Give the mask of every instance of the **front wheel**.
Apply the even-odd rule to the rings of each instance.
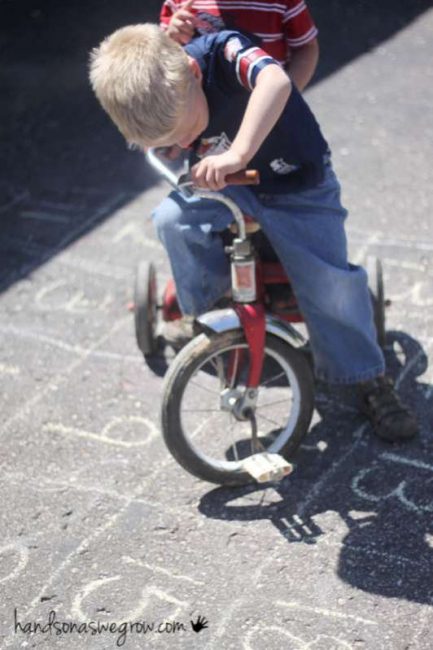
[[[256,403],[253,409],[255,422],[240,418],[235,408],[229,407],[245,394],[250,358],[248,345],[241,329],[219,334],[201,334],[191,341],[175,358],[166,376],[162,409],[162,430],[167,447],[179,464],[192,474],[204,480],[219,484],[240,485],[253,481],[243,468],[243,461],[257,451],[253,441],[253,425],[262,450],[280,454],[290,461],[308,431],[314,407],[314,384],[311,369],[302,353],[271,335],[266,335],[263,370]]]

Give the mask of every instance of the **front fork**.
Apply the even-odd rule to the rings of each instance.
[[[232,352],[229,362],[229,383],[232,388],[225,389],[221,395],[221,405],[224,410],[229,410],[238,420],[251,420],[253,445],[256,452],[261,452],[263,448],[258,439],[255,412],[258,394],[258,388],[263,368],[265,337],[266,326],[265,321],[265,312],[263,304],[259,303],[248,304],[235,303],[234,308],[244,332],[249,352],[249,362],[248,375],[245,388],[243,392],[234,387],[236,382],[236,375],[240,372],[244,359],[241,349]]]
[[[257,436],[257,426],[255,412],[257,403],[258,389],[262,372],[266,332],[265,311],[264,307],[261,303],[249,304],[235,303],[234,308],[244,332],[248,346],[249,358],[248,375],[245,388],[241,390],[236,387],[236,380],[245,360],[245,355],[241,349],[233,350],[229,358],[228,377],[229,387],[224,389],[221,394],[221,408],[232,413],[237,420],[250,420],[251,424],[253,449],[257,452],[261,453],[264,449]]]
[[[265,338],[265,312],[263,304],[259,303],[247,304],[236,303],[234,307],[242,326],[248,346],[250,355],[250,360],[247,384],[247,389],[257,391],[261,376],[263,367]]]
[[[249,356],[248,374],[244,391],[240,391],[236,386],[237,378],[241,373],[246,355],[243,350],[237,349],[231,352],[228,365],[227,378],[228,387],[221,393],[221,405],[224,410],[231,411],[237,419],[251,419],[254,413],[256,405],[259,385],[263,367],[266,329],[264,306],[260,303],[248,304],[235,303],[234,308],[244,332],[248,346]]]

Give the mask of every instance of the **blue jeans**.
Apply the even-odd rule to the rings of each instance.
[[[234,199],[242,210],[257,220],[273,246],[290,280],[308,329],[317,378],[333,383],[354,383],[370,379],[384,372],[384,360],[382,352],[377,344],[366,274],[363,268],[349,264],[347,257],[347,246],[344,224],[347,213],[340,203],[340,186],[332,168],[328,166],[322,183],[312,189],[297,193],[279,194],[255,194],[247,187],[225,188],[224,193]],[[228,209],[219,203],[195,198],[186,199],[174,191],[155,210],[153,216],[159,238],[168,252],[180,306],[184,314],[198,315],[208,310],[230,287],[229,262],[218,233],[225,229],[232,219]]]

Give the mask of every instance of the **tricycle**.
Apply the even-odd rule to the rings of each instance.
[[[161,149],[150,149],[146,155],[150,164],[179,192],[223,203],[234,217],[230,232],[223,234],[231,266],[232,291],[227,306],[219,307],[197,317],[194,326],[196,334],[174,358],[166,374],[163,391],[161,418],[163,437],[170,452],[181,466],[201,479],[223,485],[241,485],[254,480],[260,482],[280,479],[292,472],[295,453],[309,430],[314,408],[314,383],[312,361],[307,339],[294,324],[303,322],[289,279],[253,215],[244,215],[234,201],[223,193],[194,188],[187,166],[180,175],[173,172]],[[161,304],[158,300],[155,266],[151,262],[140,262],[136,276],[134,310],[137,343],[145,358],[157,352],[157,325],[160,312],[167,323],[182,317],[176,298],[176,289],[172,279],[166,284]],[[383,278],[380,260],[373,261],[374,283],[370,288],[379,344],[385,344],[385,330]],[[257,172],[248,169],[226,178],[228,184],[257,184],[259,180]]]

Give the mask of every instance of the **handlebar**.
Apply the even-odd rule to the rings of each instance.
[[[225,179],[227,185],[258,185],[260,182],[260,173],[256,170],[242,170],[235,173],[227,175]]]
[[[219,201],[225,205],[231,212],[238,226],[238,230],[240,239],[245,239],[246,237],[244,217],[240,209],[234,201],[220,192],[216,192],[199,188],[194,186],[190,175],[188,162],[185,160],[184,171],[179,177],[165,164],[160,155],[166,150],[163,146],[158,148],[149,148],[146,153],[146,158],[150,165],[168,181],[172,187],[188,196],[196,196],[200,198]],[[260,176],[258,170],[242,170],[235,173],[227,175],[225,180],[228,185],[258,185],[260,182]]]

